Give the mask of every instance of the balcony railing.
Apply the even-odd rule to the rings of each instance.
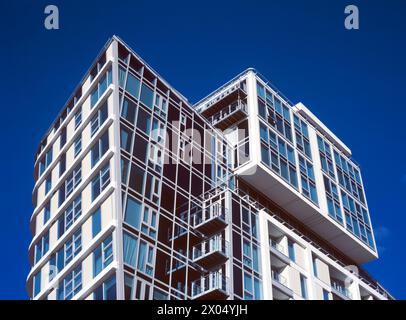
[[[218,203],[216,203],[200,211],[195,213],[191,218],[191,222],[193,227],[196,228],[210,221],[215,220],[221,220],[225,222],[227,221],[227,212],[226,208],[225,208]]]
[[[287,279],[283,276],[279,272],[272,270],[272,279],[285,286],[286,288],[287,286]]]
[[[191,283],[191,295],[193,299],[203,297],[210,294],[217,293],[216,297],[224,297],[228,296],[229,292],[228,285],[228,278],[219,272],[212,272],[207,275]]]
[[[270,239],[270,246],[275,249],[279,252],[283,254],[284,255],[286,255],[285,250],[285,248],[274,240],[272,239]]]
[[[229,256],[228,255],[228,242],[221,236],[215,236],[194,246],[192,250],[192,259],[194,262],[208,256],[215,254],[219,254],[225,257]]]
[[[228,118],[232,115],[239,111],[246,115],[248,114],[248,109],[246,103],[245,103],[241,101],[235,101],[228,106],[222,109],[208,119],[210,123],[211,123],[215,126]]]
[[[352,299],[352,295],[350,291],[346,287],[339,283],[333,280],[331,286],[333,290],[340,294],[345,296],[346,297],[350,299]]]

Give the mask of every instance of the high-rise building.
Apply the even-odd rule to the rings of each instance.
[[[359,166],[351,158],[351,150],[301,103],[293,105],[254,69],[248,69],[194,105],[174,89],[121,40],[114,36],[107,43],[40,143],[35,159],[33,202],[34,209],[30,223],[33,239],[29,249],[29,257],[32,267],[27,279],[27,290],[32,299],[322,299],[392,299],[388,292],[364,271],[361,265],[378,257]]]

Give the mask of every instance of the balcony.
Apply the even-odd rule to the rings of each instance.
[[[191,253],[192,257],[192,261],[200,266],[206,270],[210,270],[224,263],[228,258],[228,251],[229,253],[228,242],[221,236],[215,236],[194,246]]]
[[[332,293],[336,295],[340,298],[344,300],[350,300],[352,299],[352,295],[350,291],[341,283],[334,280],[331,281]]]
[[[293,298],[293,291],[288,287],[287,280],[281,273],[275,270],[271,271],[273,282],[272,280],[273,288],[273,296],[275,300],[288,300]]]
[[[238,122],[248,116],[248,111],[246,103],[239,100],[232,103],[215,114],[208,118],[209,122],[216,127],[222,130],[224,130],[233,124]]]
[[[227,225],[227,210],[219,204],[215,203],[195,213],[191,218],[191,224],[195,231],[201,234],[206,237],[209,237],[215,234],[224,229]]]
[[[218,300],[226,299],[229,295],[228,278],[218,272],[211,272],[211,273],[192,282],[191,287],[191,295],[192,299]]]
[[[280,268],[290,264],[290,259],[287,255],[286,252],[285,247],[281,245],[276,241],[274,239],[270,239],[270,250],[273,257],[277,259],[271,259],[272,261],[272,265],[275,267]]]

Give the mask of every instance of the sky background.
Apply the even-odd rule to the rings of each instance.
[[[353,150],[354,157],[361,167],[380,256],[379,260],[366,264],[365,268],[398,299],[406,297],[405,264],[406,181],[405,150],[406,27],[406,0],[376,1],[305,1],[301,0],[259,1],[142,1],[4,1],[0,2],[1,61],[1,118],[0,135],[2,144],[0,197],[0,299],[26,299],[25,282],[29,269],[27,251],[30,240],[29,221],[32,211],[31,198],[34,156],[38,143],[108,38],[115,34],[121,37],[173,86],[191,101],[195,102],[246,68],[254,66],[294,103],[301,101]],[[347,31],[344,27],[344,7],[349,4],[357,4],[360,12],[360,30]],[[44,28],[44,9],[47,4],[57,4],[60,15],[60,30],[49,31]]]

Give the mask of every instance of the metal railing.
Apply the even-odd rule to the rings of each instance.
[[[191,218],[191,223],[192,227],[196,227],[206,222],[215,218],[219,218],[223,220],[225,223],[227,220],[227,209],[220,204],[219,203],[215,203],[200,211],[195,213]]]
[[[194,261],[199,259],[204,256],[206,256],[212,253],[217,252],[221,253],[225,256],[228,256],[228,242],[220,235],[218,235],[213,237],[194,246],[191,253],[192,259]]]
[[[272,279],[285,286],[286,288],[287,286],[287,279],[280,273],[274,270],[273,269],[271,273],[272,275]]]
[[[191,294],[192,298],[195,298],[211,291],[216,290],[220,290],[227,294],[229,293],[228,286],[228,278],[219,272],[217,270],[216,272],[212,272],[205,276],[192,282],[191,287]]]
[[[246,115],[248,113],[248,109],[246,104],[241,101],[235,101],[225,108],[222,109],[208,119],[211,124],[212,122],[212,125],[215,125],[223,120],[233,113],[239,110],[243,111]]]
[[[349,291],[350,290],[341,284],[333,280],[331,286],[333,290],[345,296],[350,299],[352,299],[352,293]]]
[[[286,255],[285,248],[285,247],[278,243],[273,239],[270,239],[270,246],[275,249],[279,252],[283,254],[284,255]]]

